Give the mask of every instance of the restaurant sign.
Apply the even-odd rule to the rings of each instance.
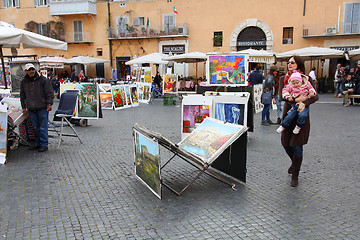
[[[237,46],[240,47],[245,47],[260,46],[266,46],[266,41],[237,41]]]
[[[262,63],[274,63],[275,61],[275,57],[273,56],[269,57],[261,56],[249,56],[249,62]]]
[[[43,68],[64,68],[64,64],[62,63],[47,63],[43,62],[45,63],[40,63],[40,67]]]
[[[329,48],[343,51],[349,51],[357,49],[359,49],[359,46],[340,46],[342,47],[338,46],[340,47],[331,47]]]
[[[185,53],[185,45],[163,45],[162,48],[162,53],[167,54],[172,53],[181,54]]]

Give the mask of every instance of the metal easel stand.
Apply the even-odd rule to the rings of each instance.
[[[204,164],[197,159],[191,156],[192,155],[185,156],[176,151],[170,146],[159,141],[159,144],[170,151],[174,154],[161,168],[161,170],[166,167],[169,162],[170,162],[177,156],[183,160],[187,162],[193,166],[199,169],[200,171],[195,177],[191,179],[189,183],[179,192],[173,188],[169,185],[161,181],[162,186],[163,185],[173,192],[179,196],[193,183],[204,173],[222,182],[227,184],[232,187],[235,191],[236,184],[230,182],[218,174],[208,168],[212,166],[206,163]]]

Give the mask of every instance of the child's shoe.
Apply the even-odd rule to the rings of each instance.
[[[275,130],[279,133],[281,133],[285,128],[283,126],[279,126],[277,130]]]
[[[299,133],[301,129],[300,127],[296,126],[293,131],[293,134],[299,134]]]

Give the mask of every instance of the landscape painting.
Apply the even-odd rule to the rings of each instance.
[[[67,90],[76,90],[77,88],[75,83],[61,83],[60,86],[60,96]]]
[[[146,67],[144,70],[144,82],[147,83],[151,83],[151,67]]]
[[[247,72],[247,55],[209,55],[208,60],[207,73],[208,85],[242,85],[246,86],[247,84],[246,80]]]
[[[99,96],[97,84],[87,83],[77,84],[77,88],[79,91],[78,102],[78,106],[77,117],[91,119],[97,119],[99,114],[99,101],[98,96]]]
[[[113,107],[113,100],[112,93],[110,92],[100,92],[100,96],[101,106],[102,109],[112,109]]]
[[[161,199],[161,191],[160,158],[159,146],[157,142],[143,135],[139,131],[133,130],[134,141],[135,151],[135,173],[139,180],[149,188],[157,197]]]
[[[183,140],[179,144],[179,148],[198,156],[206,162],[211,163],[234,141],[240,136],[241,130],[244,131],[248,129],[243,126],[228,123],[224,123],[218,120],[209,117],[204,120],[194,131]]]

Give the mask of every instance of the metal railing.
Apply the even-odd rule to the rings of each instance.
[[[358,34],[360,33],[360,29],[359,28],[355,29],[353,26],[355,25],[349,25],[345,26],[343,22],[340,22],[338,26],[338,23],[321,23],[307,24],[303,25],[303,29],[302,36],[304,37],[308,37],[323,36],[323,37],[330,36],[339,35],[350,34],[348,35],[354,34]]]

